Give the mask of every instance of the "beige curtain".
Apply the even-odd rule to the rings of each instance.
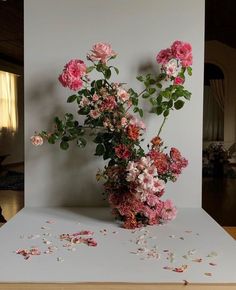
[[[5,129],[12,132],[16,132],[17,130],[18,125],[17,106],[17,76],[14,74],[2,71],[0,71],[0,132],[3,128]]]
[[[225,95],[224,84],[224,80],[222,79],[213,79],[211,80],[210,81],[210,86],[212,90],[212,94],[215,99],[217,102],[221,110],[224,111]]]

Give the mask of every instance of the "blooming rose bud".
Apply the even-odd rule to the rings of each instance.
[[[31,142],[34,146],[41,146],[43,143],[43,138],[39,135],[35,135],[30,138]]]
[[[182,85],[184,83],[184,79],[182,77],[178,76],[174,79],[174,85]]]
[[[93,53],[89,55],[88,54],[88,59],[89,59],[93,61],[100,61],[105,64],[108,60],[110,58],[113,56],[117,55],[116,54],[112,49],[110,44],[104,43],[100,42],[102,43],[97,43],[93,46],[91,52]]]

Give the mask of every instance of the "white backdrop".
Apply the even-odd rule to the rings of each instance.
[[[31,145],[29,139],[35,130],[50,129],[54,115],[60,116],[67,111],[73,111],[73,106],[66,103],[66,98],[71,93],[59,85],[57,78],[65,63],[72,58],[85,58],[86,54],[93,44],[99,41],[111,42],[114,50],[120,55],[113,63],[121,70],[117,80],[128,83],[130,87],[139,88],[135,78],[141,65],[151,63],[156,67],[155,58],[156,54],[160,49],[168,47],[176,39],[190,42],[193,47],[194,62],[193,69],[193,77],[185,84],[193,94],[192,99],[181,111],[174,112],[169,118],[162,135],[166,145],[178,147],[189,161],[189,165],[175,184],[168,184],[166,198],[171,197],[179,207],[201,207],[201,166],[203,77],[204,17],[204,0],[107,0],[25,0],[24,16],[25,20],[25,159],[26,163],[25,172],[25,206],[62,206],[87,205],[96,206],[105,204],[101,195],[102,185],[98,185],[95,179],[95,175],[98,168],[102,168],[104,163],[98,158],[92,155],[95,146],[91,143],[85,150],[80,150],[73,146],[66,152],[60,150],[57,145],[46,145],[36,148]],[[146,115],[145,120],[148,127],[146,140],[150,140],[162,121],[153,115]]]

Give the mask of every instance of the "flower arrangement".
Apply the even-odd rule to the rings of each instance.
[[[69,142],[75,141],[79,148],[86,147],[86,135],[89,130],[95,130],[94,144],[96,143],[95,155],[101,156],[108,162],[103,171],[97,172],[97,180],[104,179],[104,190],[114,215],[123,222],[124,228],[132,228],[163,223],[172,220],[176,215],[176,208],[171,200],[162,201],[161,198],[165,191],[165,184],[169,181],[176,181],[183,168],[187,167],[187,161],[176,148],[172,148],[167,153],[160,135],[164,124],[171,111],[181,109],[184,105],[186,100],[190,100],[191,93],[184,88],[185,77],[192,74],[192,49],[190,44],[182,41],[176,41],[168,48],[160,51],[155,58],[160,67],[160,74],[156,76],[149,74],[136,77],[143,84],[143,89],[139,94],[131,88],[127,89],[125,84],[110,81],[112,73],[118,74],[120,70],[109,64],[118,54],[112,50],[110,43],[98,43],[93,46],[91,51],[87,56],[87,60],[91,62],[91,66],[87,66],[83,60],[73,59],[66,64],[59,78],[61,85],[77,92],[68,97],[67,103],[75,103],[78,109],[78,114],[85,116],[84,124],[80,124],[71,113],[66,113],[63,119],[54,117],[55,127],[53,132],[43,131],[32,136],[31,140],[34,145],[42,145],[45,138],[51,145],[59,141],[61,149],[65,150],[69,149]],[[150,142],[146,153],[141,146],[145,125],[137,116],[143,117],[143,111],[139,104],[140,97],[146,99],[150,104],[150,112],[163,117],[163,121],[157,134]],[[101,77],[91,81],[89,75],[93,71],[97,71]],[[131,108],[136,115],[132,114]]]

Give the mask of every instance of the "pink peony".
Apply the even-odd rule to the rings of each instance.
[[[34,146],[41,146],[43,143],[43,138],[39,135],[35,135],[30,138],[31,142]]]
[[[160,64],[164,65],[165,64],[173,57],[172,54],[172,53],[171,49],[167,48],[168,49],[164,49],[159,52],[156,57],[156,61]]]
[[[83,82],[81,78],[86,75],[86,67],[85,63],[81,60],[73,59],[75,60],[72,60],[66,64],[61,75],[59,76],[59,80],[64,87],[67,87],[71,89],[72,90],[79,90],[83,86]]]
[[[100,42],[102,43],[97,43],[94,45],[93,46],[91,51],[92,53],[88,55],[88,59],[89,59],[93,61],[100,61],[105,64],[108,60],[110,58],[116,55],[116,54],[112,49],[110,44],[104,43]]]
[[[169,200],[167,200],[163,202],[163,206],[161,212],[161,217],[164,221],[168,221],[172,220],[176,217],[177,211],[176,207],[174,206],[173,201],[168,199]]]
[[[127,146],[123,144],[121,144],[115,147],[115,152],[118,158],[122,159],[126,159],[130,157],[131,155],[131,153]]]
[[[99,96],[96,94],[94,94],[92,98],[93,101],[96,102],[99,100]]]
[[[182,85],[184,83],[184,79],[182,77],[178,76],[174,79],[174,85]]]

